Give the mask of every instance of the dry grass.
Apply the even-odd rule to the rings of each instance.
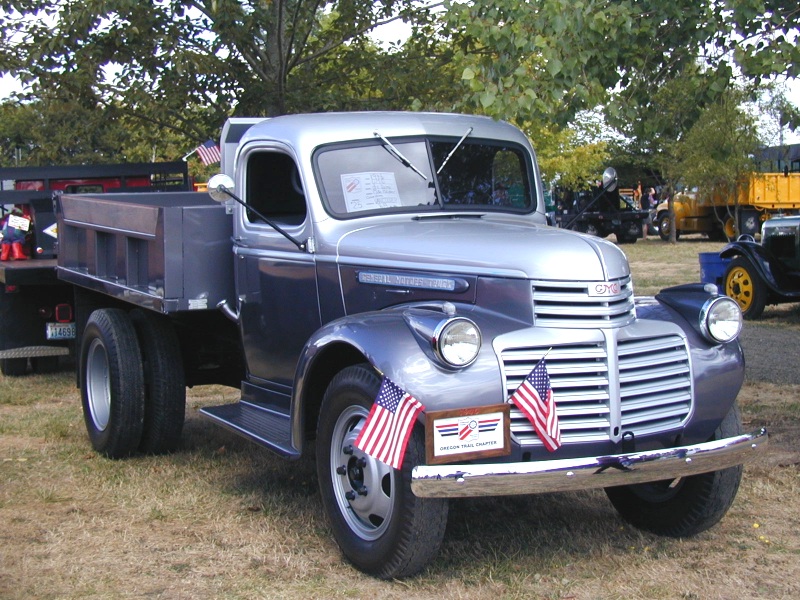
[[[800,596],[800,457],[797,440],[800,429],[800,387],[748,382],[739,396],[748,425],[769,424],[773,434],[772,450],[759,462],[747,466],[740,494],[726,518],[712,530],[688,541],[660,538],[631,529],[619,519],[601,491],[454,502],[441,554],[422,575],[402,582],[382,582],[363,575],[343,561],[329,533],[318,493],[313,461],[285,462],[197,417],[199,405],[236,399],[236,390],[212,386],[190,390],[183,449],[174,455],[113,461],[98,457],[88,445],[72,373],[0,381],[0,596],[5,599],[136,598],[238,599],[273,598],[422,598],[685,599],[794,598]],[[658,240],[625,247],[636,271],[643,266],[660,278],[668,248]],[[674,266],[677,278],[684,267]]]

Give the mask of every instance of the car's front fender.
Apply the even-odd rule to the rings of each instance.
[[[729,259],[739,256],[745,259],[752,265],[754,272],[764,284],[772,292],[780,295],[782,293],[781,288],[776,278],[776,274],[782,273],[783,268],[779,261],[772,257],[767,250],[763,248],[760,244],[752,242],[733,242],[726,245],[720,252],[720,258]]]
[[[426,340],[426,331],[434,329],[436,324],[454,316],[466,317],[486,326],[486,316],[475,315],[474,307],[459,307],[454,315],[448,315],[441,311],[416,305],[363,313],[342,317],[323,326],[307,342],[300,357],[296,372],[291,411],[296,434],[300,434],[306,405],[320,401],[328,382],[338,369],[356,362],[368,362],[379,372],[420,401],[428,411],[497,404],[506,401],[503,379],[498,360],[490,342],[485,337],[476,361],[466,367],[458,369],[447,366],[435,358],[430,337]]]

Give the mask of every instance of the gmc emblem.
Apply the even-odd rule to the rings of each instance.
[[[589,296],[614,296],[619,294],[621,289],[619,283],[615,282],[604,282],[600,283],[589,285]]]

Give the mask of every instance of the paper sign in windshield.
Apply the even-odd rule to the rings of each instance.
[[[401,206],[401,202],[394,173],[390,172],[366,172],[360,173],[341,174],[341,179],[347,213],[362,211],[382,209]]]

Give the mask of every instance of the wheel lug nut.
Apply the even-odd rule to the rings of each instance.
[[[345,493],[345,497],[348,501],[352,501],[355,500],[356,496],[355,492],[351,490]]]
[[[340,475],[345,475],[346,473],[346,467],[342,465],[343,466],[338,466],[336,469],[337,474]]]
[[[356,464],[361,468],[363,468],[367,466],[367,460],[363,457],[362,457],[358,459]]]
[[[347,445],[342,450],[344,454],[348,455],[352,455],[354,451],[353,446],[351,445]]]
[[[361,496],[366,496],[368,493],[366,486],[362,486],[357,489],[357,493]]]

